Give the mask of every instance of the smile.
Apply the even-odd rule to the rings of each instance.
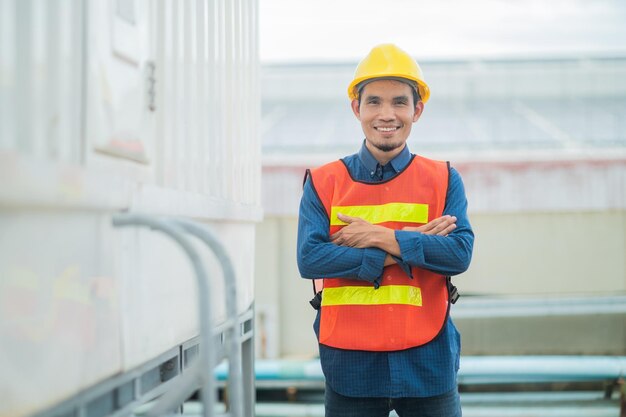
[[[383,132],[391,132],[395,131],[399,129],[399,127],[375,127],[376,130]]]

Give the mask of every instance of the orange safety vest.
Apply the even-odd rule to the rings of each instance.
[[[369,351],[397,351],[423,345],[434,339],[440,332],[446,322],[449,310],[449,297],[446,277],[424,269],[412,267],[412,279],[396,264],[384,268],[379,289],[367,281],[344,278],[324,278],[323,285],[319,338],[319,343],[336,348]],[[448,168],[447,163],[414,156],[405,169],[391,180],[374,183],[360,182],[351,178],[347,168],[342,161],[336,161],[311,171],[312,184],[328,214],[330,235],[347,225],[338,219],[337,213],[359,217],[371,223],[398,230],[406,226],[419,226],[443,215],[448,183]]]

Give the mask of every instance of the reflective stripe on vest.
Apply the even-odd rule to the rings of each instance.
[[[417,306],[422,306],[421,289],[412,286],[400,285],[391,285],[387,286],[382,286],[376,290],[373,286],[368,287],[358,286],[344,286],[333,288],[326,288],[323,293],[322,306],[339,305],[363,305],[386,304],[401,304]]]
[[[331,206],[330,225],[346,225],[346,223],[338,219],[337,214],[338,213],[354,217],[359,217],[373,224],[378,224],[386,222],[399,222],[423,224],[428,222],[428,205],[424,204],[396,203],[389,203],[381,205],[355,206]]]
[[[412,268],[413,279],[409,278],[398,265],[392,265],[384,268],[378,290],[368,281],[345,278],[325,278],[324,283],[320,323],[319,342],[332,347],[355,350],[378,351],[391,351],[405,349],[426,344],[439,334],[448,316],[448,295],[445,277],[419,268]],[[372,183],[354,181],[340,160],[311,171],[312,184],[329,217],[329,233],[333,234],[346,225],[337,218],[337,213],[361,218],[371,223],[398,230],[406,226],[419,226],[441,216],[444,208],[448,179],[447,163],[414,156],[404,171],[387,181]]]

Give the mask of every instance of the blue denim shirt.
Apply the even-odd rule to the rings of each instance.
[[[392,398],[437,396],[455,388],[460,354],[460,336],[450,317],[442,331],[434,340],[423,346],[395,352],[374,352],[345,350],[319,345],[321,365],[328,384],[339,394],[356,397],[381,397]],[[297,257],[300,273],[304,278],[347,277],[377,283],[382,274],[386,253],[378,248],[367,248],[363,249],[338,246],[329,241],[328,217],[309,180],[305,184],[299,212]],[[445,275],[455,275],[463,272],[468,268],[472,252],[474,237],[467,215],[467,203],[463,183],[457,171],[451,168],[444,214],[457,216],[456,229],[446,237],[426,235],[414,232],[396,231],[395,235],[400,247],[402,262]],[[389,179],[401,172],[412,159],[407,145],[401,153],[383,167],[379,164],[366,147],[364,143],[359,152],[343,159],[353,178],[361,181],[376,182]],[[319,311],[314,324],[315,333],[319,336]]]

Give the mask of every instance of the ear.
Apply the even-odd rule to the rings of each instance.
[[[351,101],[351,107],[353,112],[357,118],[358,119],[360,120],[360,112],[359,101],[355,99]]]
[[[415,110],[413,118],[413,122],[417,122],[417,121],[420,117],[424,109],[424,103],[421,101],[420,101],[416,104],[415,109]]]

